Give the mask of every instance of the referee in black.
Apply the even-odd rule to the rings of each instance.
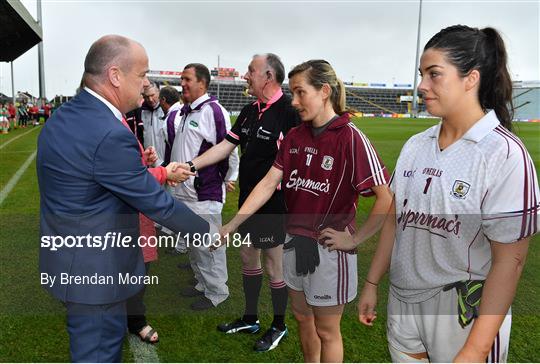
[[[282,92],[281,86],[285,77],[284,67],[279,57],[271,53],[254,56],[244,77],[248,85],[248,93],[257,99],[243,108],[235,124],[224,140],[193,160],[183,166],[194,171],[216,163],[229,156],[236,146],[240,145],[242,153],[240,161],[240,187],[239,208],[257,184],[266,174],[274,162],[280,143],[289,130],[301,122],[296,110],[291,106],[291,99]],[[263,271],[261,261],[261,250],[264,260],[264,269],[269,277],[274,316],[272,324],[255,344],[254,350],[263,352],[274,349],[288,333],[284,320],[288,297],[282,269],[283,245],[285,234],[283,220],[285,209],[282,192],[277,189],[271,199],[254,215],[239,227],[239,232],[244,236],[249,236],[251,244],[242,244],[241,249],[242,269],[245,300],[245,308],[244,315],[232,322],[218,325],[218,330],[229,334],[241,332],[258,333],[261,327],[258,318],[258,301],[263,278]]]

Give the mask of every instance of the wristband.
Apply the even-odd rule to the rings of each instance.
[[[194,173],[197,171],[197,170],[195,166],[192,161],[188,161],[186,162],[190,167],[190,171]]]
[[[378,284],[374,283],[370,281],[366,278],[365,281],[370,284],[376,287],[378,287]]]

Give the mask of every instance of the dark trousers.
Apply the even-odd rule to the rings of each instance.
[[[125,301],[103,305],[90,305],[66,302],[67,314],[67,329],[70,339],[70,353],[72,362],[121,362],[122,346],[124,337],[126,330],[126,316]]]
[[[126,301],[127,321],[128,331],[134,334],[138,334],[147,324],[145,315],[146,309],[144,302],[145,287],[143,287],[138,293],[131,297]],[[146,271],[146,275],[148,275],[150,264],[148,261],[145,265]]]

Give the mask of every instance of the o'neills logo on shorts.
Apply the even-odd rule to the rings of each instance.
[[[314,297],[314,299],[324,300],[328,300],[332,298],[330,295],[326,294],[322,296],[316,295],[312,296]]]
[[[397,222],[403,231],[409,227],[427,231],[431,234],[446,238],[446,233],[444,235],[438,232],[452,233],[458,237],[461,223],[457,214],[453,219],[447,219],[446,217],[436,216],[431,214],[427,214],[409,209],[410,210],[403,210],[397,220]],[[406,198],[403,205],[405,206],[408,202]]]
[[[259,239],[259,243],[272,243],[273,245],[274,241],[274,236],[270,236],[272,237],[260,237]]]
[[[299,177],[295,177],[298,173],[297,168],[291,172],[288,183],[287,181],[286,188],[294,189],[296,191],[299,189],[313,194],[319,197],[319,193],[329,193],[330,184],[327,178],[324,182],[320,182],[314,181],[310,179],[306,179]]]

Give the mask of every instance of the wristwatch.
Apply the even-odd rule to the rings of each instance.
[[[197,170],[195,166],[192,161],[188,161],[186,162],[190,167],[190,171],[194,173],[197,171]]]

